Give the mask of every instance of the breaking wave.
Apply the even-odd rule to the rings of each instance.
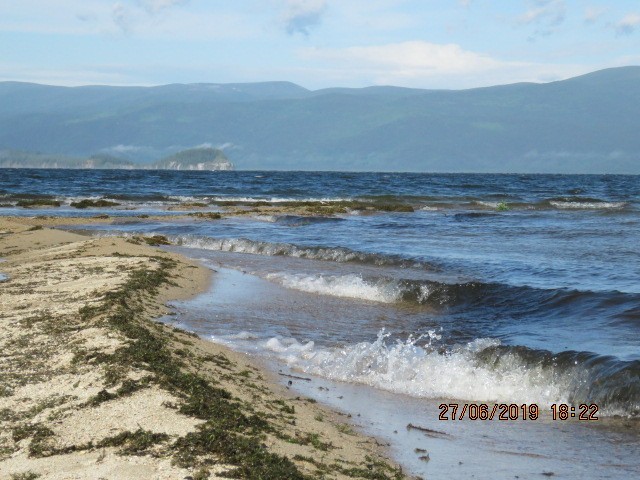
[[[242,238],[218,239],[208,237],[189,235],[168,236],[171,241],[177,245],[189,248],[270,256],[283,256],[344,263],[357,263],[384,266],[415,267],[436,270],[435,266],[421,261],[409,259],[394,255],[387,255],[354,251],[344,247],[298,246],[293,244],[256,241]]]
[[[600,320],[631,322],[640,322],[640,311],[638,311],[638,295],[629,293],[582,291],[566,289],[542,289],[526,286],[512,286],[500,283],[469,282],[451,283],[421,279],[400,279],[388,277],[366,278],[357,274],[337,275],[286,273],[268,273],[265,278],[288,288],[309,293],[384,303],[402,303],[427,306],[438,309],[449,308],[489,308],[493,311],[501,311],[518,317],[535,315],[540,318],[547,318],[558,315],[564,318],[586,316],[592,316],[594,312],[603,312],[600,316]]]
[[[640,415],[640,361],[625,362],[611,357],[572,351],[555,354],[547,351],[503,345],[496,339],[479,339],[442,350],[438,344],[439,336],[434,330],[421,337],[392,341],[389,334],[381,331],[374,342],[364,342],[333,348],[316,347],[315,342],[301,343],[293,339],[272,338],[261,342],[261,348],[273,354],[296,370],[334,380],[367,385],[392,392],[427,398],[450,398],[481,402],[534,403],[547,407],[553,403],[586,404],[597,403],[601,415],[620,415],[634,417]]]
[[[400,289],[391,283],[384,283],[376,284],[368,282],[358,275],[330,276],[295,274],[274,273],[266,275],[267,280],[275,281],[285,287],[311,293],[359,299],[385,303],[394,303],[400,299]]]
[[[549,204],[554,207],[560,209],[572,209],[593,210],[602,209],[606,210],[613,209],[621,209],[628,205],[626,202],[591,202],[569,201],[550,201]]]

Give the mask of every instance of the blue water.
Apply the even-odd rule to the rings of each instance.
[[[0,170],[0,215],[95,215],[102,212],[119,218],[114,224],[85,227],[98,233],[161,233],[170,237],[184,253],[202,259],[248,291],[206,303],[185,322],[202,333],[234,342],[241,347],[256,346],[265,354],[284,359],[298,369],[339,380],[365,384],[417,396],[500,400],[599,402],[612,414],[637,415],[640,410],[640,176],[507,175],[251,172]],[[210,203],[207,210],[224,212],[223,201],[254,202],[338,201],[348,199],[376,203],[389,202],[412,206],[413,213],[353,212],[328,218],[253,213],[209,222],[192,218],[150,220],[138,215],[173,214],[169,209],[187,201]],[[114,199],[122,204],[116,208],[77,210],[68,205],[74,200],[92,197]],[[14,206],[20,198],[55,198],[63,203],[59,208],[27,209]],[[440,362],[458,373],[458,383],[444,385],[430,374]],[[400,360],[401,376],[414,379],[412,385],[388,383],[383,374]],[[372,372],[361,370],[358,361],[377,366]],[[482,388],[472,389],[474,379],[484,381]]]

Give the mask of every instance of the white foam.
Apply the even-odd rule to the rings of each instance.
[[[279,217],[276,215],[255,215],[250,217],[252,220],[256,221],[260,221],[268,223],[275,223],[277,222]]]
[[[421,303],[425,303],[433,292],[433,291],[432,287],[426,284],[420,286],[418,296],[418,302]]]
[[[340,297],[352,298],[385,303],[391,303],[399,301],[401,290],[391,283],[371,284],[358,275],[328,276],[279,273],[273,273],[266,276],[268,280],[274,281],[285,287],[310,293]]]
[[[205,202],[209,199],[206,198],[190,196],[172,195],[168,197],[171,200],[173,200],[181,202]]]
[[[541,405],[568,401],[569,381],[565,378],[554,376],[552,372],[536,366],[526,366],[515,356],[504,355],[498,364],[491,367],[478,362],[476,354],[482,350],[501,344],[497,339],[479,339],[453,349],[444,355],[430,345],[440,337],[433,332],[429,332],[429,339],[423,346],[418,345],[424,338],[415,339],[411,338],[404,342],[388,342],[388,336],[381,331],[376,341],[359,343],[331,349],[316,348],[313,342],[301,343],[291,339],[270,339],[262,343],[261,348],[271,352],[294,369],[334,380],[362,384],[397,393],[426,398],[453,398],[482,402],[537,403]]]
[[[229,335],[226,337],[231,340],[253,340],[258,339],[258,336],[252,333],[246,331],[242,331],[235,334]]]
[[[478,201],[474,202],[476,205],[490,208],[495,209],[499,208],[500,206],[504,204],[504,202],[488,201]]]
[[[338,248],[304,247],[300,247],[290,244],[271,243],[255,241],[240,238],[220,239],[186,235],[182,236],[169,236],[170,240],[175,244],[186,247],[217,251],[242,253],[269,256],[284,255],[296,258],[311,258],[321,260],[340,262],[346,262],[362,258],[364,254],[361,254],[343,249]]]
[[[223,202],[227,201],[234,202],[267,202],[271,203],[298,202],[322,202],[326,203],[345,202],[352,201],[353,199],[349,197],[311,197],[305,198],[283,197],[247,197],[243,196],[237,197],[225,197],[217,196],[212,198],[213,201]]]
[[[622,208],[626,206],[626,202],[587,202],[565,201],[551,201],[550,205],[556,208],[563,209],[618,209]]]

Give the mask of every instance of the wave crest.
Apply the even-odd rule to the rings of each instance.
[[[481,402],[518,403],[536,403],[547,408],[553,403],[582,404],[598,403],[602,415],[620,415],[634,417],[640,415],[640,361],[626,362],[585,352],[566,352],[555,355],[549,352],[519,347],[504,346],[496,339],[477,339],[467,344],[454,346],[443,353],[437,346],[438,335],[433,331],[422,337],[390,341],[388,333],[381,331],[375,341],[347,345],[336,348],[319,348],[312,342],[302,344],[292,339],[270,339],[262,343],[262,348],[272,352],[294,369],[338,381],[363,384],[388,391],[424,398],[449,398]],[[429,340],[420,346],[426,336]]]
[[[168,236],[172,243],[189,248],[197,248],[207,250],[241,253],[271,256],[283,256],[344,263],[358,263],[382,266],[397,266],[406,268],[413,267],[437,270],[434,266],[424,262],[403,258],[399,256],[360,252],[341,247],[299,246],[293,244],[256,241],[243,238],[231,238],[221,239],[189,235]]]

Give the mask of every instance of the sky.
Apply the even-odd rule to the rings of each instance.
[[[460,89],[524,81],[543,82],[559,80],[605,68],[640,64],[640,0],[355,0],[0,0],[0,81],[23,81],[70,86],[92,84],[121,85],[156,85],[174,83],[225,83],[287,80],[311,89],[341,86],[397,85],[406,87]]]

